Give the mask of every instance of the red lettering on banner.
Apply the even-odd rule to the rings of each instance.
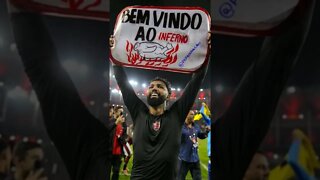
[[[188,35],[179,34],[173,33],[160,32],[158,36],[158,40],[162,40],[170,42],[185,43],[189,42],[188,41]]]

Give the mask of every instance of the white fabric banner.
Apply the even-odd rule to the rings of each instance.
[[[268,35],[272,29],[274,27],[280,23],[290,15],[292,11],[296,6],[300,0],[211,0],[211,13],[213,21],[213,29],[214,33],[248,36],[259,35]]]
[[[78,18],[91,19],[105,21],[109,21],[109,8],[110,0],[10,0],[10,2],[16,6],[35,11],[41,12],[45,14],[57,16],[68,17]]]
[[[211,28],[214,33],[242,36],[247,36],[268,35],[272,34],[272,29],[288,17],[299,2],[299,0],[211,0],[211,4],[212,26]],[[24,8],[42,12],[42,13],[52,15],[66,17],[70,17],[92,19],[96,20],[109,21],[109,8],[110,0],[10,0],[13,4],[21,6]]]
[[[174,7],[140,6],[132,6],[124,9],[120,12],[117,18],[114,31],[114,38],[115,42],[110,54],[110,59],[113,63],[129,67],[169,71],[185,73],[191,73],[198,69],[207,59],[208,49],[208,40],[210,28],[210,16],[204,9],[195,7]]]

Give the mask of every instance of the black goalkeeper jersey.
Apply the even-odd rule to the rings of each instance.
[[[132,180],[144,179],[145,180],[171,180],[175,179],[177,167],[178,156],[180,144],[182,126],[189,111],[193,104],[202,81],[205,75],[207,67],[203,65],[200,70],[194,74],[192,78],[186,87],[182,96],[167,110],[161,116],[154,116],[150,114],[147,106],[136,95],[132,88],[122,67],[118,66],[114,66],[114,73],[122,94],[125,104],[129,111],[133,120],[134,126],[133,149],[134,154],[133,157],[133,167],[131,175]]]

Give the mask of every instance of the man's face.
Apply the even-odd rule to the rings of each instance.
[[[267,160],[265,156],[261,154],[257,153],[258,154],[255,154],[245,174],[245,180],[266,180],[268,179],[269,171],[269,165]]]
[[[44,157],[44,153],[42,149],[40,148],[35,148],[27,151],[25,158],[19,161],[19,166],[17,166],[17,168],[20,167],[24,172],[28,173],[34,169],[34,165],[36,161],[42,161]]]
[[[195,115],[194,111],[190,110],[187,116],[185,122],[187,123],[185,124],[190,124],[194,122],[194,115]]]
[[[8,147],[1,152],[0,153],[0,165],[3,169],[5,171],[4,173],[8,172],[10,168],[11,161],[12,155],[9,147]]]
[[[167,88],[164,82],[160,81],[152,81],[149,86],[148,90],[147,91],[147,101],[150,106],[155,107],[156,107],[164,103],[169,97],[168,89]]]

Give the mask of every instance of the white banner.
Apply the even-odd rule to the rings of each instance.
[[[22,8],[40,12],[50,15],[66,17],[81,18],[98,20],[107,21],[109,20],[109,8],[110,0],[10,0],[11,3],[18,7],[22,7]]]
[[[212,29],[214,33],[242,36],[255,36],[259,35],[263,36],[272,34],[272,29],[287,18],[300,1],[298,0],[211,0]],[[83,18],[96,20],[109,21],[109,8],[110,0],[9,0],[14,4],[22,7],[26,9],[30,9],[35,11],[39,11],[45,14],[67,17]]]
[[[110,59],[113,63],[129,67],[169,71],[185,73],[191,73],[198,69],[207,59],[208,47],[208,39],[210,28],[210,16],[204,9],[196,7],[167,7],[145,6],[132,6],[124,9],[118,15],[114,31],[114,37],[115,43],[113,48],[111,48]]]
[[[288,17],[296,6],[300,0],[211,0],[211,14],[213,19],[214,33],[249,36],[256,35],[268,35],[274,27],[280,23]]]

